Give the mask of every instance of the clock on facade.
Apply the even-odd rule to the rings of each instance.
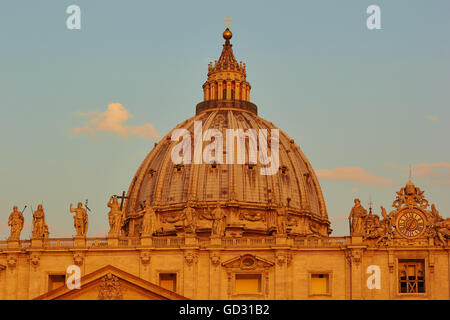
[[[407,209],[400,213],[397,218],[396,223],[396,229],[400,235],[406,238],[410,239],[419,237],[426,229],[426,218],[423,213],[419,210],[415,209]]]

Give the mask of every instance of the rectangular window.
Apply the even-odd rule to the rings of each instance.
[[[176,292],[176,280],[177,276],[176,273],[160,273],[159,276],[159,285],[164,288],[168,290]]]
[[[258,294],[262,292],[261,285],[261,274],[236,274],[235,277],[235,293],[238,294]]]
[[[310,281],[310,294],[313,295],[323,295],[331,293],[330,292],[329,287],[329,274],[321,273],[313,273],[315,274],[311,274]]]
[[[56,289],[65,285],[66,277],[66,275],[64,274],[62,275],[49,275],[48,284],[48,291],[52,291],[52,290]]]
[[[424,260],[399,260],[398,264],[399,292],[401,293],[425,293],[425,275]]]

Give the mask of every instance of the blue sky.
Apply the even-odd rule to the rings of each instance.
[[[178,124],[194,114],[196,104],[203,98],[201,86],[206,78],[208,61],[219,58],[222,45],[223,18],[230,15],[233,47],[237,59],[246,62],[248,79],[252,86],[252,101],[258,105],[260,116],[271,121],[296,140],[318,173],[335,236],[348,234],[346,218],[356,196],[367,206],[370,196],[378,213],[380,204],[390,209],[395,194],[408,180],[408,166],[413,165],[413,179],[444,217],[450,217],[450,152],[448,139],[450,135],[450,41],[449,1],[373,1],[357,0],[335,1],[155,1],[47,1],[3,1],[0,5],[0,150],[0,239],[6,238],[10,232],[5,223],[13,205],[37,207],[38,202],[43,201],[51,236],[71,236],[74,232],[68,204],[89,199],[91,210],[89,235],[104,236],[108,228],[106,203],[110,195],[126,190],[137,168],[157,139],[130,134],[125,137],[113,132],[99,132],[94,136],[73,133],[73,128],[84,127],[88,118],[82,113],[101,114],[113,103],[119,103],[133,116],[124,123],[129,129],[151,124],[161,137]],[[382,30],[366,29],[366,8],[372,4],[380,5]],[[81,7],[81,30],[68,30],[66,8],[73,3]],[[31,221],[31,212],[28,208],[24,214],[27,221]],[[29,238],[30,230],[28,226],[21,235]],[[344,173],[335,168],[354,168]]]

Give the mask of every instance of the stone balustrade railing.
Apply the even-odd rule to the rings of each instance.
[[[230,238],[198,238],[194,237],[190,238],[178,237],[152,237],[144,239],[133,237],[122,237],[117,239],[105,238],[85,238],[81,239],[73,238],[57,238],[43,239],[36,243],[32,240],[8,241],[0,241],[0,251],[9,248],[23,248],[21,249],[40,247],[47,249],[68,248],[81,247],[88,248],[92,248],[131,247],[175,248],[185,246],[204,247],[215,246],[227,248],[240,248],[247,247],[270,248],[273,246],[282,245],[300,248],[304,247],[313,248],[336,247],[343,247],[350,242],[348,237],[312,238],[300,237],[296,238],[286,237],[252,237]]]

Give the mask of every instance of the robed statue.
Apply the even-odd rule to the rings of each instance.
[[[24,225],[24,218],[22,212],[18,211],[18,207],[14,206],[8,220],[8,226],[12,227],[11,228],[11,230],[10,237],[8,238],[9,242],[11,240],[18,240],[20,239],[20,235]]]
[[[123,213],[121,209],[116,196],[112,196],[109,201],[107,205],[110,209],[108,216],[109,220],[110,230],[108,234],[109,237],[117,237],[120,235],[120,231],[122,227],[123,221]]]
[[[286,222],[287,224],[288,208],[283,204],[281,204],[277,211],[277,234],[280,235],[285,235],[287,231],[287,227]]]
[[[355,204],[352,209],[349,216],[350,226],[350,234],[353,236],[363,236],[364,234],[364,225],[365,219],[367,216],[367,212],[365,208],[361,205],[360,200],[356,198],[354,201]]]
[[[45,222],[45,215],[42,204],[39,204],[37,209],[33,214],[33,221],[32,238],[48,238],[49,233],[48,232],[48,227]]]
[[[217,203],[216,207],[211,211],[208,206],[207,208],[208,212],[207,216],[203,215],[203,218],[207,219],[212,221],[211,232],[211,236],[214,237],[219,237],[223,236],[225,230],[224,221],[226,217],[226,216],[222,208],[220,203]]]
[[[156,213],[152,206],[146,201],[144,203],[144,207],[143,214],[141,232],[141,236],[152,236],[155,231],[158,230],[159,226],[157,219]]]
[[[88,226],[88,216],[86,210],[82,207],[82,203],[78,201],[77,208],[73,209],[72,204],[70,204],[70,212],[76,214],[73,216],[74,220],[74,226],[78,237],[85,237],[87,232]]]
[[[188,234],[195,234],[196,230],[195,211],[194,207],[193,209],[191,203],[188,202],[187,206],[186,207],[183,212],[182,218],[183,218],[185,232]]]

